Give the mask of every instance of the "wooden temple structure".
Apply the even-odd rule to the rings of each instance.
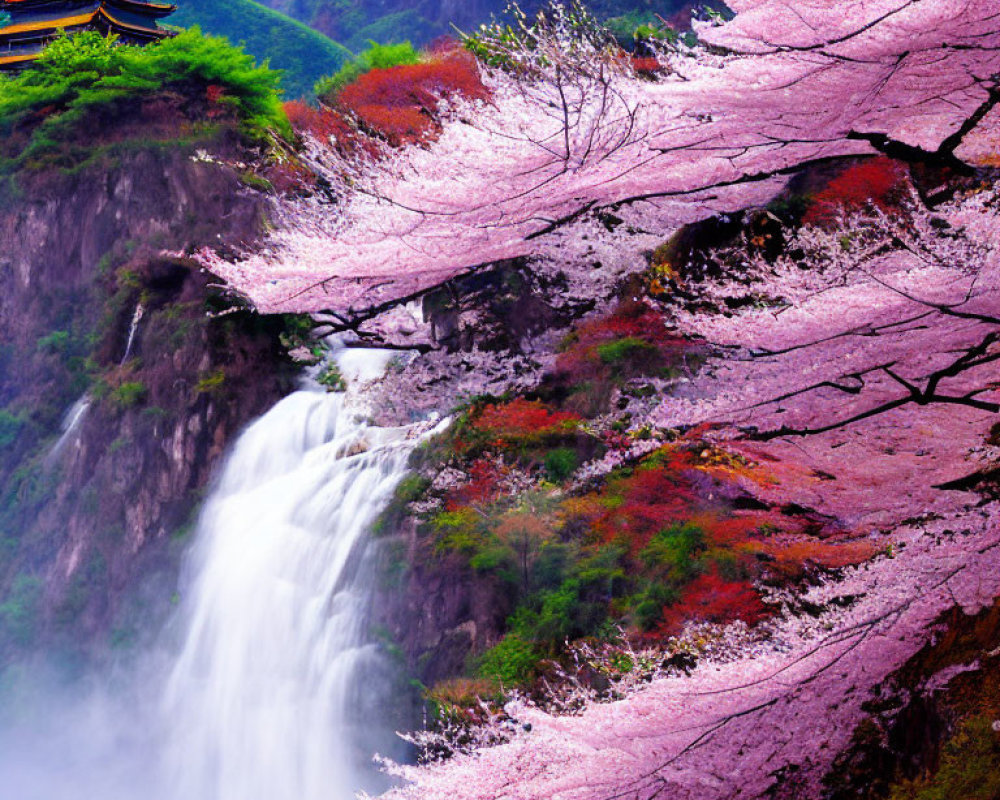
[[[0,27],[0,70],[18,69],[27,65],[39,55],[46,45],[62,31],[70,33],[86,30],[96,30],[104,34],[115,33],[126,43],[143,44],[169,36],[169,32],[157,26],[157,20],[173,12],[176,8],[174,4],[134,0],[0,0],[0,11],[10,15],[9,23]]]

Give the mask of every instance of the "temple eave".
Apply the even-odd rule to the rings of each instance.
[[[176,7],[170,3],[145,2],[145,0],[0,0],[0,10],[7,10],[12,16],[11,24],[0,27],[0,70],[25,66],[40,55],[46,45],[63,32],[74,33],[83,30],[95,30],[105,34],[116,33],[123,43],[142,45],[169,37],[173,32],[158,27],[155,20],[172,12]]]
[[[129,11],[140,13],[156,18],[166,16],[172,13],[176,10],[177,6],[172,4],[162,3],[149,3],[138,0],[106,0],[109,6]]]
[[[0,56],[0,68],[25,65],[30,62],[36,60],[42,51],[37,52],[13,54],[9,55]]]
[[[0,39],[17,34],[50,30],[67,29],[86,25],[94,21],[99,11],[88,11],[88,13],[54,19],[13,24],[0,28]]]

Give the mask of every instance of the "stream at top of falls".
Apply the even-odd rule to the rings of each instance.
[[[358,418],[347,395],[322,391],[314,385],[286,397],[244,431],[229,454],[202,511],[194,544],[186,559],[181,592],[183,600],[155,656],[139,660],[128,685],[50,710],[31,735],[0,737],[0,786],[17,787],[10,800],[139,800],[347,800],[359,789],[376,790],[382,786],[370,759],[389,742],[393,732],[377,722],[392,685],[391,672],[369,634],[368,622],[374,551],[367,532],[405,474],[410,453],[427,427],[378,428]],[[339,363],[346,376],[369,380],[384,364],[384,353],[340,352]]]

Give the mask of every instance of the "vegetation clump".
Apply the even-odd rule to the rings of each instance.
[[[1000,731],[996,722],[986,715],[977,715],[960,722],[953,736],[944,745],[939,766],[933,774],[903,781],[893,787],[889,796],[891,800],[992,800],[1000,796]]]
[[[409,41],[392,44],[381,44],[370,40],[368,48],[346,63],[336,73],[320,78],[314,88],[315,95],[328,104],[335,102],[337,94],[344,88],[372,70],[382,70],[397,66],[417,64],[419,60],[419,53]]]
[[[459,99],[487,101],[491,95],[481,80],[475,59],[461,50],[452,49],[430,54],[420,61],[412,64],[401,64],[384,69],[372,69],[337,91],[334,96],[336,104],[359,120],[364,127],[384,139],[392,146],[428,141],[440,132],[441,122],[440,103]]]
[[[33,68],[14,75],[0,75],[0,131],[5,137],[0,168],[8,173],[18,168],[75,167],[91,156],[102,138],[108,138],[112,122],[120,133],[129,121],[136,121],[155,132],[159,123],[167,140],[207,133],[224,122],[231,122],[250,143],[268,143],[276,136],[291,136],[291,130],[278,97],[279,73],[254,63],[252,57],[220,38],[204,35],[195,27],[172,38],[143,47],[127,45],[93,31],[58,38],[38,58]]]

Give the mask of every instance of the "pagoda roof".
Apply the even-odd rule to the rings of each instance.
[[[104,0],[107,5],[147,16],[159,17],[168,15],[176,10],[177,6],[171,3],[157,2],[148,2],[144,0]],[[68,3],[64,0],[0,0],[0,10],[5,10],[14,14],[29,12],[44,13],[45,6],[51,7],[53,11],[64,14]]]
[[[93,22],[101,10],[99,5],[97,8],[90,8],[79,14],[38,18],[23,22],[0,27],[0,37],[31,32],[76,27]]]
[[[95,16],[100,18],[107,23],[114,29],[119,29],[142,34],[147,34],[162,38],[169,35],[168,31],[158,28],[153,20],[147,24],[143,24],[147,20],[137,14],[130,14],[126,17],[116,13],[112,15],[102,3]]]
[[[107,4],[114,7],[123,9],[144,15],[158,17],[165,16],[173,12],[177,9],[176,5],[169,3],[144,2],[144,0],[106,0]],[[25,0],[14,0],[17,2],[22,2]]]
[[[26,13],[44,14],[47,10],[63,16],[67,16],[66,11],[68,3],[63,0],[0,0],[0,10],[9,12],[16,17]],[[172,3],[145,2],[147,0],[104,0],[108,5],[148,17],[163,17],[177,10],[177,6]]]
[[[102,23],[113,30],[131,33],[142,36],[159,38],[168,35],[168,32],[156,27],[155,23],[143,14],[124,9],[119,13],[112,13],[101,3],[96,6],[86,7],[81,13],[47,16],[0,27],[0,41],[9,37],[55,30],[75,28],[95,23]]]
[[[25,64],[35,59],[39,56],[41,51],[20,52],[4,55],[0,55],[0,67],[15,66],[21,64]]]

